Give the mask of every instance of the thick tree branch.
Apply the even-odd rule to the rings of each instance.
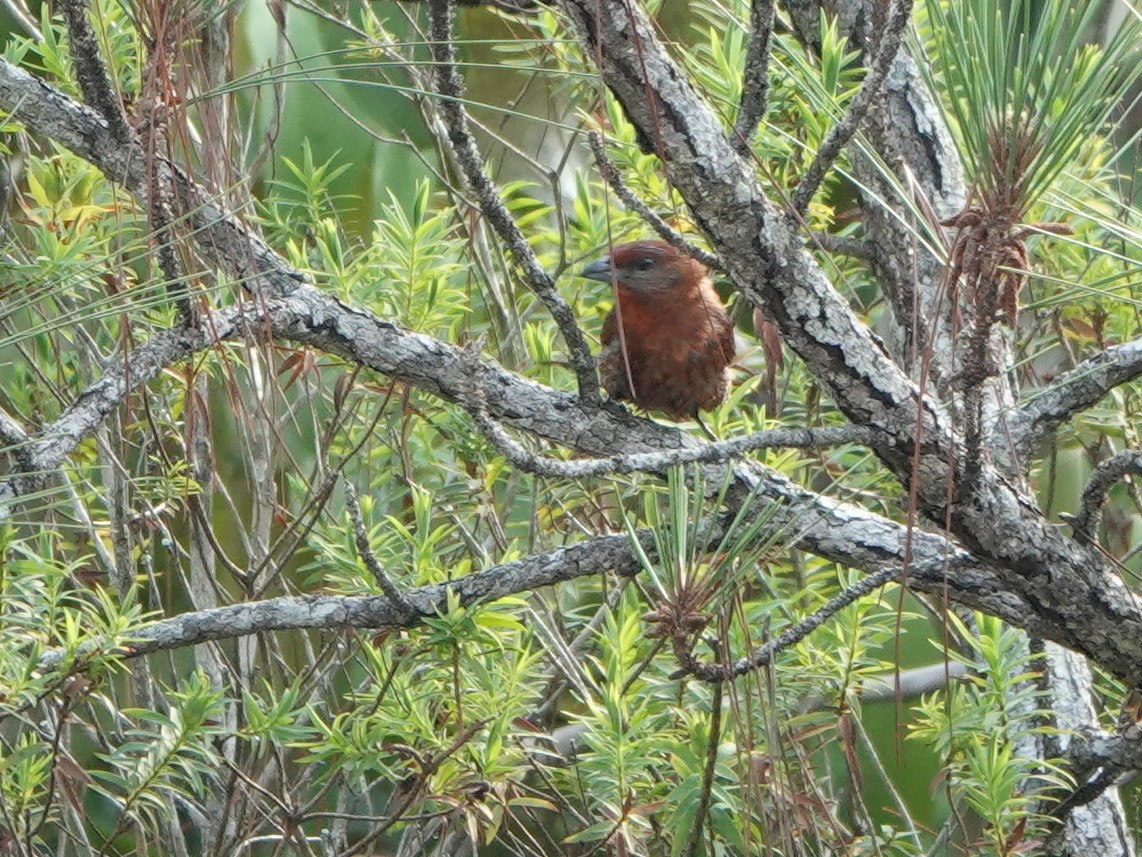
[[[407,589],[402,592],[403,605],[386,596],[342,596],[320,595],[283,597],[187,613],[147,625],[133,634],[130,643],[114,654],[130,659],[183,647],[266,632],[289,630],[327,630],[414,627],[447,608],[449,592],[459,598],[461,605],[470,606],[588,576],[601,574],[636,575],[642,566],[628,534],[598,536],[590,541],[497,565],[450,582]],[[990,571],[961,552],[945,557],[933,555],[910,569],[907,580],[922,591],[937,592],[969,581],[975,589],[973,599],[989,600],[986,589],[995,582]],[[900,576],[900,566],[894,563],[881,569],[763,648],[767,655],[756,653],[738,664],[773,655],[790,644],[818,626],[844,604]],[[56,649],[41,657],[41,669],[53,669],[61,666],[66,653]],[[637,533],[642,552],[654,559],[654,534],[648,530]],[[715,521],[704,528],[709,550],[716,546],[724,532]],[[1008,599],[1003,612],[1018,615],[1026,607]]]
[[[917,378],[929,378],[930,389],[943,389],[956,374],[955,324],[940,247],[947,245],[938,224],[965,208],[966,188],[960,158],[934,98],[908,54],[901,50],[888,78],[881,103],[869,114],[863,130],[870,149],[857,148],[852,159],[862,207],[862,224],[868,245],[876,249],[870,264],[892,311],[886,337],[897,358]],[[1068,816],[1066,825],[1049,850],[1051,854],[1132,854],[1122,823],[1123,810],[1115,794],[1110,794]],[[823,4],[815,0],[782,0],[803,42],[816,50],[822,7],[835,16],[843,31],[855,45],[869,42],[866,29],[875,16],[872,3],[860,0]],[[1056,713],[1071,709],[1057,724],[1066,731],[1097,721],[1092,711],[1081,703],[1089,697],[1089,669],[1078,657],[1051,657],[1044,663],[1044,682],[1055,691]],[[1007,416],[1013,412],[1013,398],[1005,376],[997,376],[987,384],[987,407],[994,418],[988,426],[995,461],[1020,482],[1030,451],[1014,452],[1007,448]]]
[[[929,378],[930,389],[945,389],[957,373],[956,324],[940,247],[947,246],[938,224],[965,208],[966,186],[959,155],[933,96],[907,52],[901,51],[888,77],[882,102],[870,113],[863,129],[870,150],[857,149],[852,159],[862,206],[864,235],[876,252],[870,263],[892,310],[886,337],[898,358],[916,378]],[[1112,793],[1070,816],[1049,852],[1097,855],[1133,853],[1122,827],[1122,805]],[[1086,701],[1089,697],[1089,668],[1078,657],[1051,657],[1044,662],[1044,683],[1055,692],[1057,724],[1064,731],[1097,721]],[[1030,450],[1012,451],[1007,447],[1007,416],[1013,412],[1014,396],[1005,374],[989,380],[984,392],[993,460],[1021,484]],[[864,0],[845,0],[826,4],[852,42],[862,44],[870,41],[864,30],[875,17],[873,4]],[[784,0],[803,41],[810,46],[818,36],[822,4],[816,0]]]
[[[1070,760],[1074,771],[1080,780],[1090,777],[1101,769],[1111,769],[1117,772],[1126,771],[1142,771],[1142,732],[1135,723],[1121,734],[1110,734],[1105,732],[1090,730],[1076,738],[1070,750]]]
[[[628,534],[599,537],[589,542],[499,565],[446,584],[425,586],[404,590],[403,600],[415,609],[412,613],[386,596],[341,596],[321,595],[282,597],[189,613],[156,622],[140,630],[120,655],[133,658],[173,649],[269,631],[316,629],[332,630],[412,627],[422,624],[425,618],[447,609],[448,592],[458,596],[462,605],[469,606],[586,576],[607,573],[630,575],[637,572],[639,565]],[[58,650],[44,654],[40,667],[51,670],[62,662],[64,653]],[[653,536],[644,532],[644,548],[652,550]]]
[[[1127,814],[1116,790],[1118,769],[1112,765],[1093,770],[1084,758],[1084,736],[1104,734],[1099,727],[1100,720],[1094,708],[1094,677],[1086,662],[1075,653],[1048,644],[1040,646],[1042,653],[1035,666],[1043,672],[1038,688],[1045,693],[1034,702],[1025,703],[1028,708],[1042,706],[1050,712],[1047,721],[1053,730],[1039,735],[1031,734],[1016,744],[1016,752],[1033,754],[1043,758],[1067,759],[1076,784],[1074,792],[1068,795],[1064,789],[1039,804],[1040,808],[1065,822],[1053,830],[1048,840],[1040,850],[1051,857],[1134,857],[1133,837],[1128,829]],[[1125,733],[1133,732],[1137,727],[1126,726]]]

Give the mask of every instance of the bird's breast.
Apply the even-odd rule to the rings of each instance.
[[[677,419],[696,416],[698,411],[715,408],[724,400],[729,388],[729,365],[733,358],[732,322],[711,287],[712,301],[699,290],[681,294],[625,295],[620,291],[619,304],[604,325],[600,369],[605,389],[612,397],[631,401],[645,409],[662,411]]]

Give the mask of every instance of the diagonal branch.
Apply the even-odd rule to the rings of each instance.
[[[176,329],[160,334],[143,344],[132,347],[129,353],[112,362],[102,376],[94,382],[54,421],[43,429],[38,436],[25,441],[22,470],[0,484],[0,522],[9,514],[11,501],[44,488],[50,473],[59,468],[80,443],[94,432],[104,419],[123,403],[130,392],[153,380],[167,367],[175,365],[215,343],[233,337],[239,330],[240,310],[231,309],[210,316],[208,322],[198,329]]]
[[[400,611],[403,616],[410,617],[417,611],[389,575],[372,550],[355,489],[351,481],[344,481],[345,502],[354,530],[355,542],[359,557],[371,574],[390,603]]]
[[[594,360],[584,335],[567,303],[558,292],[552,279],[540,264],[486,172],[483,159],[475,140],[468,129],[468,118],[462,105],[463,83],[455,67],[456,59],[452,35],[452,0],[429,0],[431,41],[429,46],[434,63],[433,76],[440,99],[439,107],[448,132],[448,141],[483,214],[509,249],[527,284],[549,311],[564,338],[578,383],[579,394],[586,401],[599,401],[599,382]]]
[[[778,634],[747,656],[731,664],[703,663],[689,653],[682,654],[684,672],[707,682],[720,682],[733,679],[746,673],[770,665],[779,653],[804,639],[836,614],[860,598],[901,577],[901,569],[886,568],[868,576],[839,593],[815,611]]]
[[[75,74],[86,103],[99,112],[106,121],[114,138],[124,145],[132,139],[131,131],[121,102],[112,84],[111,78],[99,50],[97,39],[87,16],[87,0],[60,0],[59,4],[68,30],[70,53],[75,70]]]
[[[104,118],[91,108],[76,102],[41,80],[0,57],[0,110],[9,113],[11,120],[22,122],[34,133],[48,137],[94,164],[111,180],[138,194],[144,193],[149,181],[148,169],[155,170],[160,185],[172,188],[178,204],[204,253],[218,261],[247,290],[268,296],[289,294],[304,281],[303,275],[291,268],[267,246],[260,237],[231,211],[223,208],[183,172],[165,159],[157,159],[148,166],[140,147],[119,142]]]
[[[802,216],[829,168],[858,130],[873,103],[879,98],[888,72],[900,49],[903,32],[911,16],[912,0],[892,0],[885,27],[864,80],[841,120],[829,130],[809,167],[798,183],[793,199],[793,211]]]
[[[899,50],[888,72],[875,107],[868,112],[860,132],[870,142],[851,153],[855,184],[862,211],[861,222],[866,242],[876,249],[870,264],[892,311],[886,319],[892,324],[885,332],[894,356],[916,376],[923,371],[921,361],[929,363],[933,379],[954,374],[954,331],[946,287],[939,222],[962,210],[968,194],[958,151],[943,118],[943,112],[915,62],[905,50]],[[820,17],[823,11],[835,16],[843,34],[854,44],[870,44],[871,4],[858,0],[822,3],[817,0],[785,0],[784,7],[789,13],[798,39],[809,49],[820,53]]]
[[[1022,405],[1017,412],[1008,417],[1007,427],[1013,453],[1021,461],[1026,461],[1045,437],[1077,413],[1094,405],[1105,395],[1116,387],[1142,377],[1142,339],[1134,340],[1107,348],[1058,378],[1049,386],[1035,392],[1034,397]]]

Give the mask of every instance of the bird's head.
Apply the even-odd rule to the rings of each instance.
[[[579,273],[583,277],[610,283],[613,279],[618,285],[638,294],[650,295],[670,291],[684,285],[696,285],[707,274],[703,266],[665,242],[658,240],[645,240],[614,246],[610,254],[596,259]]]

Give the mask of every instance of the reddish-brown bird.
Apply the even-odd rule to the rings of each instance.
[[[643,409],[661,411],[675,420],[698,417],[698,411],[714,409],[724,401],[730,386],[730,364],[735,354],[733,324],[703,265],[661,240],[632,242],[614,247],[609,255],[593,261],[580,274],[585,277],[616,284],[617,304],[604,320],[599,366],[603,387],[612,398],[630,401]]]

